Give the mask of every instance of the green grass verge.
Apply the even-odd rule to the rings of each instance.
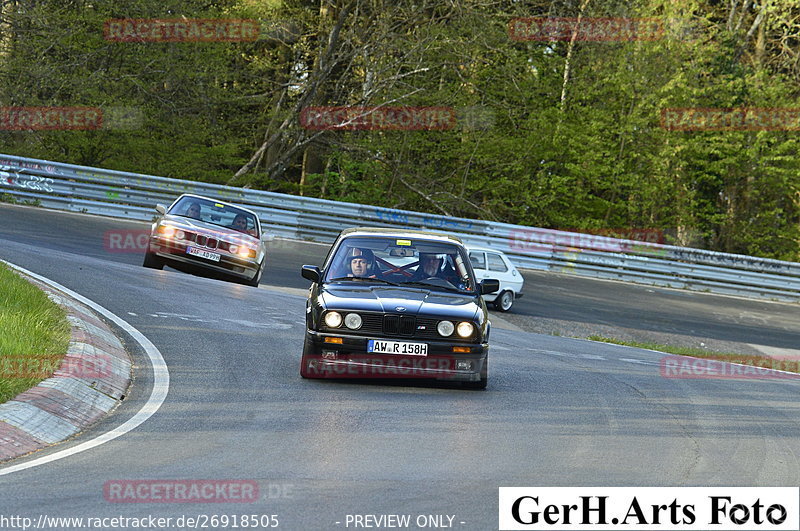
[[[774,359],[767,356],[713,351],[706,349],[694,347],[685,347],[645,342],[628,341],[596,335],[591,335],[586,339],[602,342],[652,350],[682,356],[689,356],[758,367],[778,369],[784,371],[800,373],[800,360],[788,360]]]
[[[40,290],[0,263],[0,403],[4,402],[52,375],[53,371],[58,368],[67,351],[70,335],[70,327],[64,310],[54,303]]]

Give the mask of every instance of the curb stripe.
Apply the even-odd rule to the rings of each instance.
[[[14,402],[21,402],[29,404],[63,419],[77,427],[86,426],[100,419],[105,413],[104,411],[90,406],[78,399],[52,388],[34,387],[14,398]]]
[[[4,422],[0,421],[0,459],[12,458],[19,455],[28,453],[44,447],[45,443],[39,441],[22,430]]]
[[[79,400],[93,408],[106,412],[110,411],[118,402],[114,399],[89,386],[84,382],[76,378],[50,378],[40,383],[38,387],[51,388]]]
[[[3,404],[4,408],[0,413],[0,420],[25,431],[30,435],[41,441],[52,444],[68,438],[78,432],[78,427],[62,418],[37,407],[29,403],[12,400]]]

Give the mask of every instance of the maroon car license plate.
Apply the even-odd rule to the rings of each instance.
[[[187,247],[186,253],[193,256],[197,256],[203,258],[217,262],[219,262],[221,256],[220,254],[192,247]]]
[[[424,343],[403,342],[368,339],[367,351],[371,353],[378,353],[417,356],[427,356],[428,345]]]

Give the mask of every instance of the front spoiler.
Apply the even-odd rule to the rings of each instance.
[[[248,280],[252,280],[256,274],[258,269],[258,263],[253,260],[249,260],[238,258],[234,258],[219,251],[214,251],[221,255],[219,264],[185,254],[186,245],[177,243],[172,241],[168,242],[159,238],[155,238],[150,241],[149,251],[160,258],[171,261],[204,268],[240,278]],[[237,271],[233,268],[239,268],[243,271]]]
[[[370,353],[366,351],[367,338],[360,336],[353,336],[307,331],[306,342],[307,346],[303,356],[303,369],[307,377],[318,378],[433,378],[446,381],[475,382],[480,381],[488,355],[488,344],[464,344],[452,342],[432,341],[408,339],[410,341],[427,343],[429,347],[428,356],[406,356],[390,354]],[[452,353],[452,346],[470,346],[472,353]],[[342,344],[324,343],[324,337],[340,337],[344,340]],[[403,340],[403,338],[388,338],[370,337],[369,339]],[[468,366],[468,368],[459,368],[459,364]]]

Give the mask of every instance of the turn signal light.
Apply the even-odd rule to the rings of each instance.
[[[452,349],[453,352],[464,353],[470,353],[471,351],[471,347],[454,346]]]
[[[325,343],[328,343],[343,344],[343,338],[337,337],[325,337],[324,340]]]
[[[174,227],[167,225],[160,225],[157,230],[161,234],[168,238],[172,238],[175,234],[176,230]]]

